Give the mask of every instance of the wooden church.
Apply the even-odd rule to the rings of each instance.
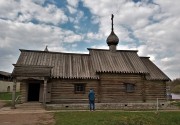
[[[96,96],[96,103],[121,103],[152,102],[159,98],[159,100],[166,101],[166,82],[170,80],[153,62],[149,60],[149,57],[139,57],[136,50],[117,50],[116,47],[119,41],[113,29],[113,14],[112,17],[112,30],[106,41],[109,48],[108,50],[104,49],[98,49],[88,48],[90,54],[72,53],[54,52],[48,51],[47,47],[44,51],[34,50],[26,50],[20,49],[21,53],[18,59],[16,64],[14,64],[14,69],[12,75],[14,79],[14,87],[17,81],[21,82],[20,86],[21,98],[22,103],[26,102],[35,101],[43,103],[45,106],[47,103],[54,104],[86,103],[88,103],[88,93],[90,88],[94,89]],[[15,90],[14,88],[13,101],[15,98]]]

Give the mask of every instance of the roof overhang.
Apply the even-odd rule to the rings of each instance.
[[[14,77],[50,77],[51,75],[51,71],[52,67],[50,66],[39,66],[35,65],[37,66],[31,65],[15,65],[14,63],[14,69],[12,75]]]

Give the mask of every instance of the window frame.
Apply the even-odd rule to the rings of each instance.
[[[128,93],[134,93],[135,91],[135,84],[133,83],[124,83],[125,85],[125,92]]]
[[[74,93],[77,94],[85,94],[85,92],[86,84],[82,83],[78,83],[74,84]],[[81,87],[82,87],[82,88],[81,89]]]

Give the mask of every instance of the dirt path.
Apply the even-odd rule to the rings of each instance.
[[[1,100],[0,101],[0,110],[5,104],[5,102]]]
[[[54,125],[55,122],[54,121],[53,114],[51,113],[25,113],[21,114],[20,113],[16,114],[0,114],[0,125]]]
[[[54,125],[55,123],[53,115],[53,113],[21,113],[23,114],[17,113],[19,114],[0,114],[0,125]]]
[[[53,113],[46,112],[42,110],[43,111],[35,111],[37,110],[33,111],[29,110],[30,111],[17,110],[19,109],[12,110],[8,107],[6,108],[5,106],[3,109],[4,102],[0,100],[0,125],[54,125],[55,123],[54,117]]]

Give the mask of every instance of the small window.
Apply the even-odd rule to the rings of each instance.
[[[130,83],[127,83],[125,84],[126,88],[126,92],[134,92],[135,90],[135,85]]]
[[[83,93],[84,95],[85,91],[85,85],[83,84],[75,84],[74,88],[75,86],[75,93],[78,94],[82,94]]]

